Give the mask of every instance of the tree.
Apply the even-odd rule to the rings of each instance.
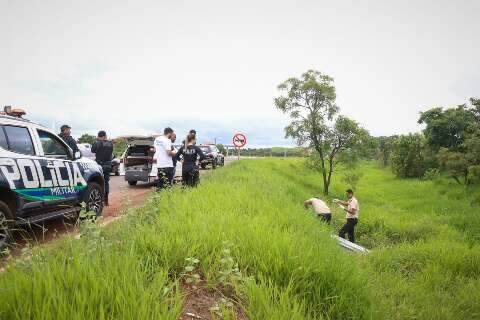
[[[393,172],[395,173],[397,177],[403,178],[422,177],[426,170],[425,155],[424,156],[425,144],[425,139],[422,134],[414,134],[402,135],[397,139],[395,140],[391,154],[391,163]]]
[[[79,143],[85,143],[92,144],[96,141],[96,137],[92,135],[86,133],[82,135],[78,140]]]
[[[465,142],[462,144],[461,148],[464,152],[452,151],[446,148],[441,148],[438,153],[438,158],[443,170],[446,170],[455,181],[460,184],[469,185],[476,182],[480,182],[480,128],[478,128],[466,136]]]
[[[220,152],[221,154],[226,155],[226,149],[223,144],[217,144],[216,146]]]
[[[116,138],[118,139],[113,139],[113,154],[117,157],[121,157],[127,148],[128,147],[128,143],[126,139],[122,138]]]
[[[465,140],[467,134],[470,127],[476,122],[475,109],[465,105],[461,105],[457,107],[444,110],[441,108],[434,108],[421,113],[418,123],[427,125],[423,132],[424,132],[428,144],[434,151],[438,151],[441,148],[446,148],[452,151],[460,151],[460,147]]]
[[[291,122],[285,129],[285,138],[294,138],[299,146],[308,146],[315,151],[312,155],[311,160],[315,164],[315,168],[321,172],[323,177],[324,194],[328,195],[329,187],[339,155],[356,147],[360,142],[368,137],[368,132],[359,126],[357,122],[344,116],[338,116],[339,108],[336,104],[336,92],[332,77],[310,69],[299,78],[289,78],[277,87],[284,94],[274,99],[275,107],[291,117]]]
[[[395,141],[398,137],[399,136],[382,136],[378,138],[378,154],[377,158],[380,162],[380,163],[383,167],[387,167],[389,163],[391,154]]]
[[[434,108],[422,113],[418,123],[425,123],[426,127],[424,131],[430,151],[436,154],[436,158],[443,170],[448,172],[451,177],[460,184],[468,185],[474,182],[480,181],[480,99],[474,98],[469,98],[470,105],[464,104],[451,109]]]

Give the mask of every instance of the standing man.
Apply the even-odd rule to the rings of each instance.
[[[171,185],[173,185],[173,183],[176,173],[177,158],[176,157],[172,157],[173,167],[173,172],[171,181]],[[172,145],[175,143],[176,139],[176,134],[177,133],[173,132],[170,139],[172,144],[171,150],[174,151],[175,151],[175,147]]]
[[[305,209],[307,209],[311,206],[314,210],[317,215],[320,219],[328,224],[330,224],[331,216],[331,211],[327,204],[319,198],[318,197],[314,197],[314,198],[309,199],[304,202]]]
[[[353,189],[347,189],[346,194],[349,201],[342,201],[334,198],[334,202],[338,203],[343,207],[346,212],[346,224],[340,229],[339,233],[339,237],[345,238],[345,233],[348,233],[348,237],[350,242],[355,243],[354,231],[355,225],[358,223],[359,211],[360,210],[358,200],[354,196]]]
[[[106,131],[98,131],[97,140],[91,147],[91,152],[95,154],[95,161],[102,167],[105,185],[105,192],[104,201],[106,206],[110,205],[109,204],[109,188],[110,174],[112,171],[112,164],[111,162],[113,158],[113,143],[107,139]]]
[[[73,151],[74,153],[78,151],[79,151],[75,140],[71,135],[71,127],[70,127],[67,125],[62,125],[61,127],[61,131],[59,135],[64,141]]]
[[[164,128],[164,134],[156,138],[154,142],[155,152],[154,156],[157,162],[158,174],[158,181],[157,190],[171,187],[172,178],[173,174],[173,162],[172,157],[176,155],[175,150],[172,150],[172,143],[171,138],[174,131],[170,127]]]

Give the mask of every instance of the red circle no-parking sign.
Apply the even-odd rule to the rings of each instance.
[[[246,145],[247,141],[247,139],[245,135],[241,133],[236,133],[233,138],[233,145],[237,148],[241,148]]]

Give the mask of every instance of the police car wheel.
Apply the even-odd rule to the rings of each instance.
[[[2,250],[6,247],[11,236],[11,232],[9,226],[9,221],[12,217],[10,208],[2,201],[0,201],[0,250]]]
[[[97,216],[100,216],[102,212],[103,208],[103,199],[102,190],[99,184],[95,183],[96,182],[92,182],[88,184],[88,185],[84,200],[86,204],[87,210],[87,211],[91,211],[95,212]]]

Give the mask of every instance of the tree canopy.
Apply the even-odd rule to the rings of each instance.
[[[347,150],[352,150],[369,136],[367,131],[359,126],[357,122],[344,116],[338,115],[339,108],[336,104],[336,90],[331,77],[314,70],[309,70],[299,78],[291,77],[277,87],[283,94],[274,100],[275,106],[284,113],[290,116],[291,122],[285,129],[286,138],[292,138],[296,140],[298,145],[310,147],[317,153],[313,156],[323,177],[324,192],[327,196],[332,176],[335,166],[339,160],[338,155]]]
[[[78,140],[79,143],[85,143],[92,144],[96,141],[96,137],[93,135],[91,135],[86,133],[82,135]]]
[[[469,101],[471,105],[463,104],[453,108],[444,109],[442,108],[433,108],[422,113],[418,122],[426,125],[424,132],[428,146],[436,154],[441,167],[448,172],[458,183],[469,184],[480,179],[480,99],[472,98]]]

